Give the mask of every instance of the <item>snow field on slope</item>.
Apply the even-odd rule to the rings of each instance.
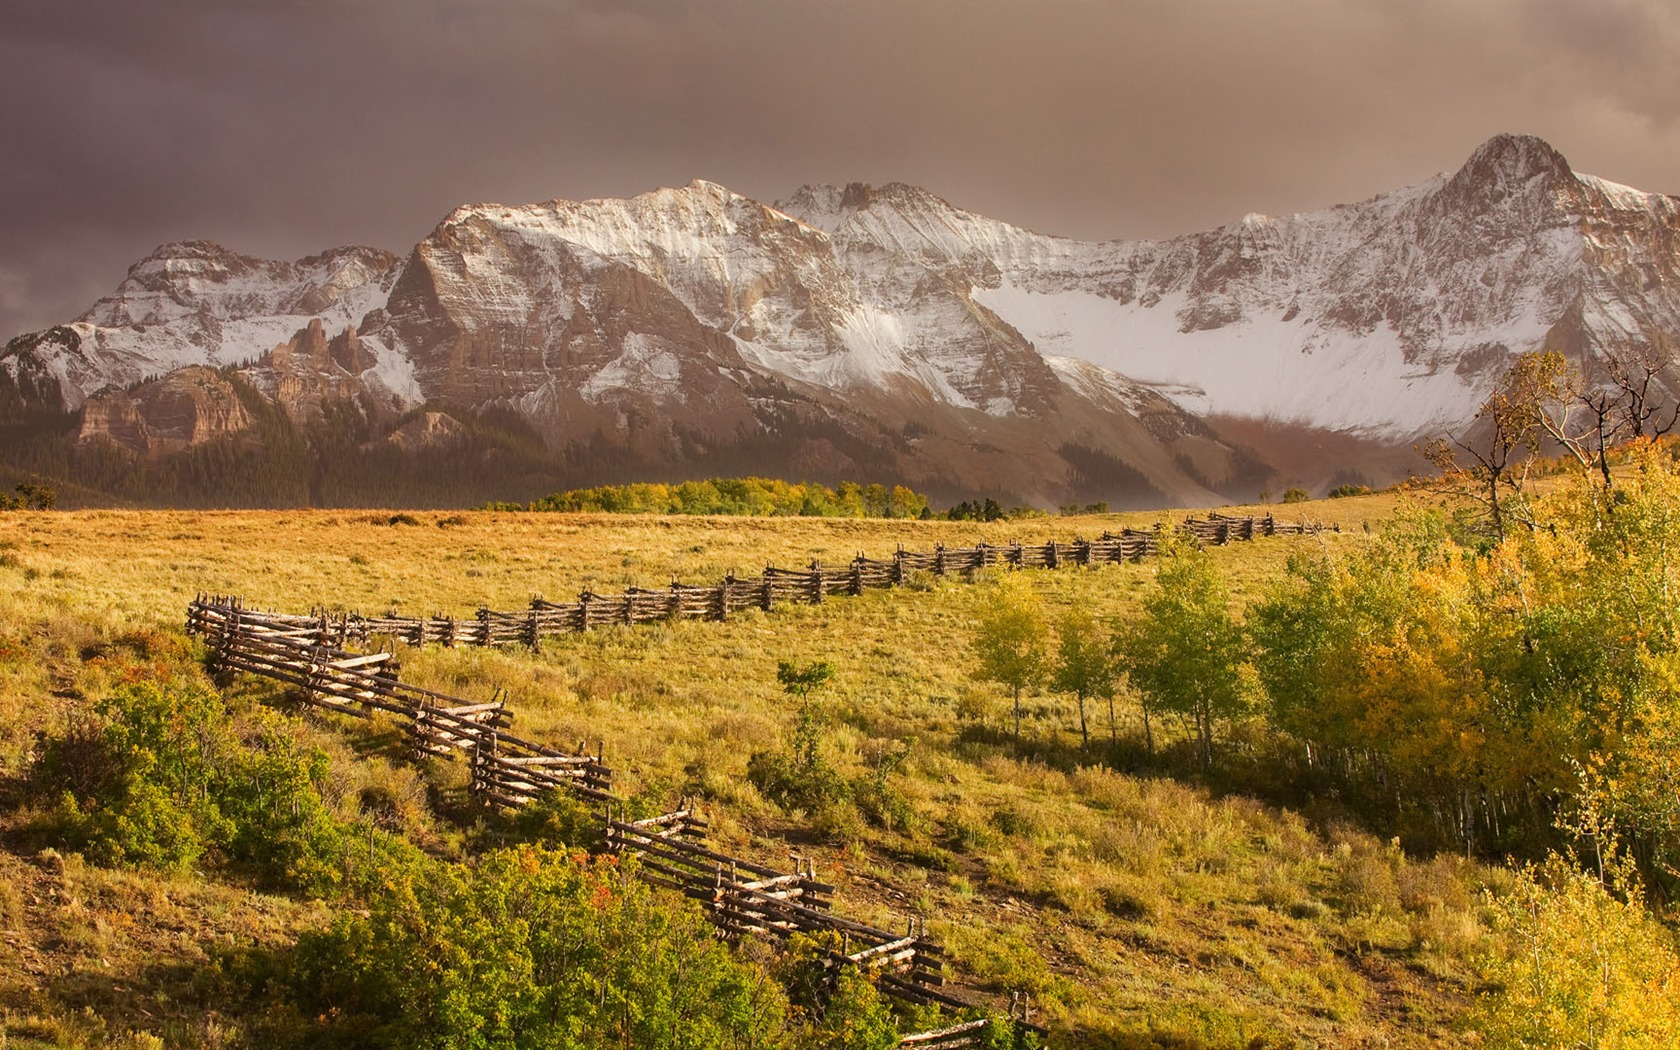
[[[1122,303],[1080,290],[1045,295],[1005,284],[995,289],[975,288],[973,296],[1024,334],[1043,354],[1080,358],[1155,387],[1188,411],[1267,418],[1402,440],[1471,417],[1487,392],[1464,384],[1452,371],[1421,372],[1406,364],[1396,334],[1384,324],[1365,336],[1338,332],[1328,344],[1308,350],[1319,338],[1303,321],[1243,321],[1208,330],[1180,333],[1177,314],[1188,302],[1182,291],[1162,298],[1154,307]]]

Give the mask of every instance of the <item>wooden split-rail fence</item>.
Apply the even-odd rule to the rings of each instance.
[[[827,934],[831,946],[819,961],[830,972],[849,966],[873,972],[879,990],[909,1002],[963,1008],[970,1005],[943,992],[943,950],[927,936],[921,923],[912,919],[901,933],[839,916],[830,909],[834,886],[817,881],[814,866],[800,859],[792,873],[722,855],[700,843],[694,815],[687,810],[639,821],[622,820],[609,808],[605,827],[608,849],[637,853],[641,870],[649,880],[702,902],[718,925],[730,933],[786,938],[798,934]]]
[[[401,682],[390,652],[358,653],[343,649],[344,624],[323,617],[290,615],[248,609],[236,598],[200,595],[188,607],[187,630],[207,643],[215,667],[249,673],[296,686],[305,702],[322,709],[368,718],[379,712],[406,718],[415,756],[468,757],[472,772],[470,793],[490,805],[518,809],[551,790],[567,790],[605,806],[604,843],[611,852],[636,854],[641,877],[703,902],[714,922],[728,934],[784,938],[797,934],[827,934],[831,946],[820,962],[832,975],[848,966],[870,971],[881,992],[911,1003],[965,1009],[974,1005],[943,992],[943,951],[913,919],[902,934],[837,915],[832,910],[833,886],[817,881],[814,865],[800,859],[789,873],[713,850],[702,841],[707,824],[690,808],[642,820],[625,820],[600,749],[559,750],[507,733],[513,715],[502,699],[477,704]],[[910,1037],[909,1046],[940,1048],[975,1045],[983,1022]]]
[[[569,753],[508,733],[513,716],[502,699],[476,704],[400,681],[392,652],[359,653],[342,648],[343,626],[322,618],[249,610],[236,598],[202,595],[189,606],[186,631],[205,640],[214,663],[225,670],[247,672],[298,687],[305,701],[314,706],[367,719],[379,711],[407,719],[412,751],[418,756],[467,756],[472,766],[471,792],[499,806],[518,806],[547,790],[560,787],[601,802],[611,797],[611,770],[604,765],[599,748],[592,754],[582,745]]]
[[[674,582],[666,589],[631,588],[620,594],[580,593],[575,601],[555,602],[535,597],[527,610],[501,611],[482,608],[469,618],[448,616],[416,617],[327,614],[305,618],[324,622],[341,647],[353,641],[364,644],[376,636],[391,637],[415,646],[539,646],[542,639],[617,625],[637,625],[678,620],[726,621],[736,613],[754,609],[768,611],[785,604],[819,604],[830,598],[901,586],[919,572],[937,575],[965,574],[994,566],[1057,569],[1069,566],[1139,561],[1159,553],[1163,530],[1125,530],[1092,540],[962,547],[936,546],[932,551],[897,550],[890,558],[874,559],[861,554],[846,565],[825,565],[815,560],[804,570],[769,566],[758,576],[727,575],[715,586]],[[1277,535],[1317,533],[1322,525],[1280,522],[1269,516],[1240,518],[1211,514],[1206,519],[1189,519],[1176,526],[1176,532],[1206,546]]]

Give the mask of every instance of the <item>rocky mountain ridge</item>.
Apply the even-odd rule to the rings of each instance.
[[[1654,345],[1680,327],[1680,201],[1577,174],[1540,139],[1500,135],[1479,148],[1457,173],[1357,203],[1279,219],[1253,215],[1214,231],[1162,241],[1083,242],[1043,235],[962,210],[915,186],[809,186],[770,206],[704,181],[621,200],[462,206],[402,259],[371,248],[339,248],[292,264],[254,260],[201,241],[167,245],[133,267],[119,289],[73,323],[14,339],[0,356],[0,398],[80,414],[77,435],[142,451],[238,436],[254,424],[203,378],[172,379],[183,368],[227,368],[301,426],[355,411],[362,446],[427,447],[414,434],[461,434],[435,417],[494,413],[528,428],[570,473],[670,476],[727,462],[767,472],[904,481],[954,494],[992,491],[1045,504],[1077,499],[1198,504],[1247,495],[1270,483],[1256,457],[1221,440],[1204,418],[1269,421],[1393,448],[1466,423],[1516,353],[1547,346],[1567,351],[1589,366],[1608,349]],[[1335,450],[1305,469],[1320,482],[1333,475]]]

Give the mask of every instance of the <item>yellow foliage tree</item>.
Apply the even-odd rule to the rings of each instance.
[[[1494,902],[1495,925],[1505,939],[1505,950],[1489,960],[1485,976],[1493,988],[1480,999],[1473,1020],[1491,1050],[1669,1050],[1680,1045],[1680,958],[1673,935],[1647,910],[1628,867],[1614,864],[1609,876],[1617,894],[1568,859],[1554,854],[1545,864],[1522,870],[1513,891]]]

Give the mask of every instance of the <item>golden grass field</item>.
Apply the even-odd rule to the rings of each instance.
[[[891,925],[919,912],[951,951],[953,978],[994,995],[1029,989],[1064,1046],[1468,1046],[1457,1022],[1473,992],[1470,957],[1485,944],[1480,891],[1502,875],[1453,857],[1415,858],[1325,813],[1305,816],[1165,778],[1103,768],[1107,748],[1081,752],[1069,700],[1036,695],[1022,745],[1007,739],[1004,694],[971,678],[970,638],[990,582],[927,578],[903,589],[709,622],[606,629],[524,650],[403,650],[403,678],[476,700],[505,689],[523,737],[602,742],[620,788],[665,803],[698,794],[722,843],[781,864],[796,850],[840,887],[836,907]],[[0,765],[15,782],[34,739],[110,687],[113,651],[165,661],[195,592],[240,593],[249,605],[302,612],[316,605],[416,615],[524,607],[533,593],[561,600],[580,590],[712,581],[724,574],[934,545],[1062,539],[1183,516],[1142,514],[979,523],[416,512],[308,511],[262,512],[85,511],[0,514]],[[14,806],[0,828],[0,894],[0,1045],[120,1043],[124,1029],[162,1032],[169,1044],[214,1045],[232,1022],[188,1016],[177,987],[214,941],[280,942],[329,910],[213,880],[106,871],[30,848],[17,833],[29,814]],[[774,678],[782,660],[832,660],[839,675],[823,694],[830,757],[843,772],[859,776],[901,743],[911,755],[891,781],[914,813],[909,825],[888,830],[854,819],[830,819],[818,830],[763,801],[743,776],[749,755],[784,740],[793,715]],[[318,737],[335,757],[335,790],[348,812],[370,784],[397,801],[407,832],[437,852],[461,850],[476,828],[432,811],[426,786],[460,784],[460,767],[415,767],[379,742],[380,726],[321,718]],[[1341,525],[1341,533],[1256,540],[1214,550],[1239,603],[1263,593],[1293,552],[1362,542],[1365,526],[1389,518],[1406,497],[1384,494],[1264,510]],[[1148,564],[1031,573],[1051,615],[1076,603],[1123,618],[1150,583]],[[1135,704],[1118,700],[1119,765],[1139,755]],[[279,689],[252,681],[235,684],[240,695],[287,705]],[[1106,709],[1093,712],[1093,740],[1109,736]]]

